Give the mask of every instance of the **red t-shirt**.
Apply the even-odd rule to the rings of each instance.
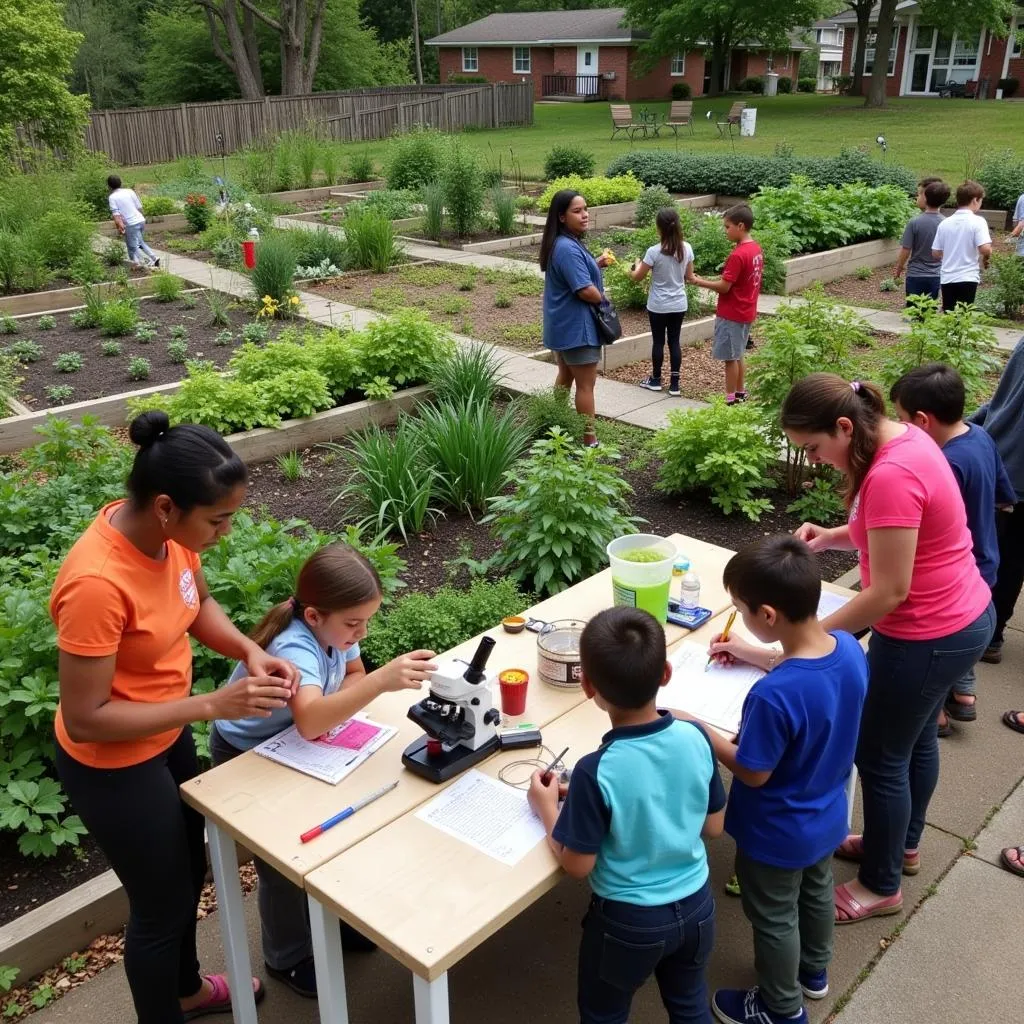
[[[741,323],[751,323],[756,319],[758,298],[760,293],[763,270],[763,256],[761,248],[757,242],[749,240],[736,245],[726,260],[722,273],[723,280],[731,282],[732,286],[728,293],[718,295],[716,312],[719,317]]]
[[[881,633],[894,638],[921,641],[949,636],[970,624],[984,612],[992,596],[976,565],[964,504],[956,479],[940,447],[920,429],[910,425],[903,434],[879,448],[851,508],[848,519],[851,540],[859,550],[862,583],[866,588],[871,580],[868,540],[868,530],[889,527],[917,529],[918,537],[908,598],[873,626]]]

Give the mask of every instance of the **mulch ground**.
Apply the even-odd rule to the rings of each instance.
[[[465,244],[492,241],[537,233],[541,229],[537,226],[517,222],[510,234],[503,234],[492,229],[482,228],[463,236],[459,236],[453,230],[443,229],[439,239],[429,239],[421,229],[401,229],[400,236],[418,240],[437,241],[440,245],[451,248],[458,248]]]
[[[66,277],[58,275],[51,278],[43,288],[33,290],[17,288],[9,292],[0,289],[0,296],[23,295],[80,287],[80,283],[73,281]],[[129,277],[135,279],[148,276],[149,272],[146,268],[136,268],[127,263],[111,268],[105,268],[105,281],[113,281],[116,275],[127,273]]]
[[[68,385],[74,388],[73,395],[63,402],[83,401],[179,380],[186,375],[185,367],[171,361],[166,350],[173,327],[184,327],[187,333],[188,358],[209,360],[222,368],[241,342],[241,328],[252,319],[250,311],[239,305],[228,310],[229,327],[213,325],[207,301],[202,294],[194,293],[194,306],[189,309],[189,297],[163,304],[152,299],[140,300],[139,319],[152,324],[157,334],[148,342],[139,341],[134,331],[121,338],[104,338],[96,328],[78,329],[71,323],[69,314],[55,313],[56,327],[48,330],[38,329],[38,316],[19,320],[19,334],[0,339],[0,346],[23,339],[29,339],[43,348],[43,357],[34,362],[20,365],[18,373],[23,379],[18,398],[31,408],[44,408],[54,404],[47,396],[46,387]],[[83,358],[82,369],[71,373],[59,372],[52,366],[58,354],[77,351]],[[133,382],[129,376],[129,364],[136,356],[150,360],[151,367],[148,379]],[[121,345],[121,354],[107,357],[101,351],[105,341],[118,341]],[[215,340],[225,330],[233,332],[231,344],[218,344]],[[270,326],[271,336],[280,328]]]
[[[212,256],[212,250],[203,247],[197,234],[191,232],[188,228],[170,229],[153,227],[146,230],[145,235],[145,241],[153,248],[183,255],[199,260],[208,261]]]
[[[711,357],[711,340],[688,346],[683,346],[680,379],[681,397],[696,401],[707,401],[711,396],[724,393],[724,365]],[[639,385],[640,381],[647,379],[651,375],[652,367],[650,359],[646,358],[608,371],[604,376],[623,383]],[[666,346],[662,375],[662,382],[667,391],[669,381],[669,371],[668,352]]]

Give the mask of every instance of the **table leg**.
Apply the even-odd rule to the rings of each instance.
[[[416,1024],[450,1024],[447,971],[435,980],[429,982],[417,975],[413,975],[415,1017]]]
[[[847,824],[849,832],[852,827],[853,813],[858,773],[856,766],[852,766],[846,789],[846,793],[848,808],[848,819]]]
[[[207,830],[211,860],[218,901],[218,915],[226,962],[226,971],[232,996],[232,1012],[234,1024],[256,1024],[257,1016],[252,984],[252,976],[234,840],[208,819]]]
[[[339,921],[328,909],[310,894],[308,900],[319,1008],[320,1024],[349,1024]]]

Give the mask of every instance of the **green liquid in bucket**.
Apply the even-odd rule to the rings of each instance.
[[[615,556],[621,560],[636,563],[652,563],[666,560],[666,555],[653,548],[636,548],[625,552],[619,553]]]
[[[615,605],[639,608],[649,613],[662,623],[666,623],[671,580],[668,578],[662,583],[635,586],[618,580],[613,577],[613,596]],[[660,555],[657,560],[662,560]]]

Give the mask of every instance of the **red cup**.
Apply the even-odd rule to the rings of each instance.
[[[247,269],[253,269],[256,264],[255,242],[252,240],[246,240],[241,243],[244,264]]]
[[[499,678],[502,712],[506,717],[516,717],[525,713],[527,692],[529,677],[527,671],[520,669],[509,669],[500,673]]]

